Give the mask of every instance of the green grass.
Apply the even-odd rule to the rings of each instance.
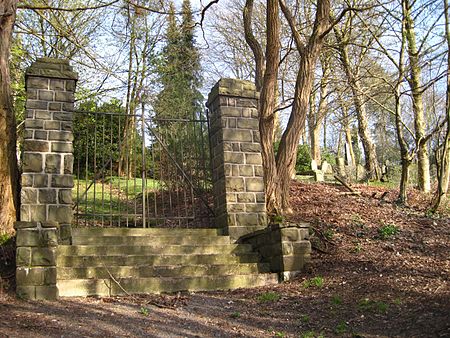
[[[337,334],[341,335],[347,332],[348,330],[348,325],[343,321],[342,321],[336,326],[335,331]]]
[[[275,302],[279,300],[281,296],[278,293],[274,292],[267,292],[260,294],[258,297],[258,301],[263,302]]]
[[[397,226],[394,224],[386,224],[381,227],[378,230],[379,237],[383,240],[386,240],[398,234],[399,230],[398,226]]]
[[[78,210],[82,213],[111,214],[118,214],[128,211],[134,211],[134,201],[137,201],[142,194],[142,188],[143,180],[139,178],[133,179],[129,179],[117,177],[111,177],[103,182],[99,181],[92,183],[93,180],[75,179],[74,186],[72,190],[72,197],[75,202],[79,199]],[[151,179],[146,179],[146,192],[153,192],[164,187],[159,181]],[[86,189],[90,186],[89,190]]]
[[[316,276],[316,277],[310,279],[303,282],[303,286],[306,288],[313,287],[322,288],[324,284],[324,278],[320,276]]]
[[[371,299],[367,298],[366,298],[359,301],[358,306],[360,310],[365,311],[376,313],[386,313],[389,307],[389,305],[382,301],[369,300]]]

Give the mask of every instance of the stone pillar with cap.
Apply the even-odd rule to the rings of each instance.
[[[209,96],[207,105],[209,109],[208,114],[210,125],[210,134],[212,157],[214,198],[216,222],[218,227],[233,240],[237,241],[241,237],[267,226],[267,218],[265,202],[265,192],[259,129],[258,124],[258,103],[259,95],[252,82],[233,79],[221,79],[213,88]]]
[[[26,111],[22,161],[21,197],[20,220],[14,224],[17,232],[16,272],[17,296],[28,299],[56,299],[58,295],[56,284],[56,249],[59,241],[63,241],[70,237],[67,233],[73,218],[71,191],[73,187],[73,154],[72,113],[74,106],[74,93],[78,76],[67,60],[40,58],[26,70]]]

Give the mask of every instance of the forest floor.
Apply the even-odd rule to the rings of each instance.
[[[410,208],[399,208],[393,202],[397,192],[379,187],[355,186],[361,195],[347,195],[343,187],[330,184],[292,183],[293,221],[309,221],[314,229],[312,262],[305,272],[292,281],[268,287],[219,292],[104,298],[68,298],[55,302],[17,300],[11,291],[5,290],[5,279],[0,293],[0,337],[226,337],[450,337],[450,214],[432,217],[426,213],[430,196],[410,190]]]

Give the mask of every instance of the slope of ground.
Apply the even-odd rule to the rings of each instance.
[[[58,302],[29,302],[14,299],[11,293],[3,290],[0,296],[0,337],[212,337],[333,337],[337,336],[358,337],[450,337],[450,220],[448,214],[440,217],[426,217],[426,210],[430,196],[410,191],[411,208],[398,208],[393,202],[397,192],[378,188],[363,186],[354,187],[361,195],[348,195],[342,187],[334,185],[292,183],[293,216],[288,221],[310,221],[314,230],[312,241],[315,248],[311,266],[297,279],[275,286],[228,292],[215,292],[177,295],[110,298],[65,299]]]

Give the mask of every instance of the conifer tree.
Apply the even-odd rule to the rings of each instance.
[[[201,84],[200,71],[200,62],[199,53],[195,45],[194,26],[192,12],[189,0],[184,0],[182,7],[182,21],[180,25],[177,24],[174,4],[170,4],[166,33],[166,44],[162,51],[158,71],[162,89],[157,97],[154,108],[157,117],[162,118],[193,118],[197,112],[201,111],[202,100],[202,96],[198,89]]]

